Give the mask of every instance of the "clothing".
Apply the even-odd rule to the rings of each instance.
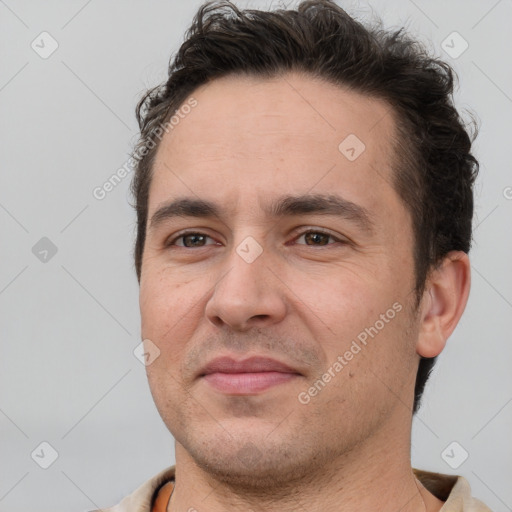
[[[413,469],[415,476],[427,490],[445,502],[440,512],[492,512],[487,506],[480,501],[471,497],[471,490],[468,482],[464,477],[435,473]],[[170,466],[147,481],[125,498],[118,504],[113,507],[90,512],[157,512],[152,508],[157,498],[158,494],[167,482],[174,480],[175,466]],[[168,501],[172,487],[167,485],[165,500],[160,499],[160,506],[163,501]]]

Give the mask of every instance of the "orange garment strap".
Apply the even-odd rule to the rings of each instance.
[[[152,508],[151,512],[166,512],[167,508],[174,486],[174,481],[167,481],[159,490],[156,499]]]

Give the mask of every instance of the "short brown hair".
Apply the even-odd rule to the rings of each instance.
[[[429,55],[424,46],[409,37],[403,30],[384,31],[379,21],[374,27],[365,27],[330,0],[308,0],[300,3],[296,10],[240,10],[230,2],[207,2],[198,11],[177,54],[170,61],[167,81],[144,94],[136,109],[141,135],[134,152],[137,162],[132,186],[138,223],[134,254],[136,271],[139,282],[146,234],[149,190],[153,164],[158,145],[154,143],[148,151],[148,144],[155,139],[155,131],[168,121],[196,88],[214,79],[232,74],[244,74],[271,78],[289,71],[299,71],[386,101],[392,108],[396,118],[398,137],[395,141],[394,186],[412,216],[415,240],[414,253],[416,306],[421,299],[429,271],[441,262],[448,252],[454,250],[469,252],[472,237],[473,185],[480,164],[469,151],[478,129],[474,121],[474,136],[470,137],[453,103],[454,71],[448,64]],[[421,358],[415,388],[414,413],[418,408],[425,385],[436,358]]]

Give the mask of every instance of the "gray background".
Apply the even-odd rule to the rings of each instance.
[[[100,201],[91,194],[125,163],[138,133],[133,108],[144,89],[163,80],[170,54],[177,48],[200,1],[57,1],[0,0],[0,52],[1,159],[0,328],[0,511],[18,512],[36,508],[41,512],[77,511],[113,505],[151,476],[174,462],[173,440],[154,407],[142,365],[132,352],[139,343],[138,289],[131,257],[135,223],[126,179]],[[472,291],[466,311],[438,364],[413,427],[413,463],[416,467],[467,476],[475,494],[496,511],[512,510],[512,388],[511,355],[512,279],[510,269],[512,258],[512,188],[510,126],[512,119],[511,1],[437,1],[384,0],[368,2],[342,2],[349,12],[371,18],[372,12],[384,18],[387,27],[404,25],[455,67],[461,79],[456,103],[477,113],[482,127],[474,149],[482,165],[476,191],[475,245],[472,251]],[[470,45],[457,59],[446,55],[441,43],[456,30]],[[31,48],[33,40],[47,51],[52,41],[38,36],[46,30],[60,46],[45,60]],[[39,466],[51,462],[51,450],[40,442],[48,442],[59,455],[46,471]],[[240,6],[265,7],[269,1],[238,2]],[[445,462],[460,463],[467,451],[469,457],[454,470]],[[46,236],[58,250],[53,256],[47,241],[38,242]],[[448,42],[459,50],[461,41]]]

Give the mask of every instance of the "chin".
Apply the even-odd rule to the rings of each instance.
[[[284,489],[308,478],[315,465],[321,467],[325,465],[327,453],[325,458],[313,447],[308,448],[306,440],[301,440],[300,436],[288,435],[284,437],[275,435],[273,440],[269,435],[270,429],[260,429],[259,432],[240,432],[236,435],[217,436],[214,430],[208,436],[202,435],[195,439],[190,437],[181,445],[197,466],[216,480],[239,492],[256,494],[269,489]]]
[[[311,469],[304,470],[304,465],[292,457],[293,463],[290,463],[290,455],[272,449],[271,453],[264,453],[248,442],[236,455],[227,456],[226,452],[221,453],[199,454],[195,459],[196,464],[205,472],[232,488],[246,493],[259,491],[271,488],[283,488],[289,486],[292,482],[303,479]]]

